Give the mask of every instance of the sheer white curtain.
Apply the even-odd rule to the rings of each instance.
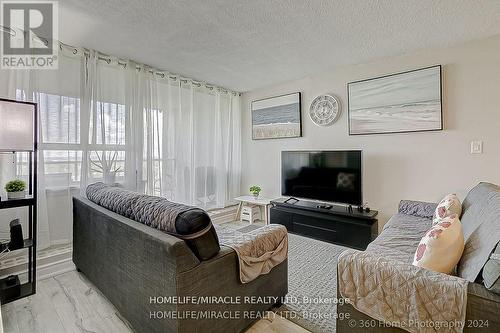
[[[45,70],[1,70],[0,96],[19,100],[32,101],[38,103],[38,120],[39,126],[38,139],[39,145],[38,162],[38,248],[45,248],[51,245],[70,242],[72,237],[71,210],[71,198],[80,180],[81,155],[80,138],[80,105],[79,101],[80,87],[81,58],[74,55],[72,50],[64,47],[60,51],[59,70],[55,71]],[[15,155],[0,155],[2,176],[0,180],[2,187],[5,182],[14,178],[27,178],[27,155],[19,153]],[[26,211],[22,208],[9,211],[7,216],[1,215],[0,218],[8,220],[16,217],[21,219],[23,230],[27,232]],[[8,223],[1,223],[1,237],[8,233]]]
[[[71,196],[84,192],[88,184],[98,181],[117,184],[140,192],[162,196],[175,201],[207,208],[221,207],[231,203],[233,197],[239,195],[240,175],[240,97],[235,93],[182,78],[132,62],[102,55],[95,51],[61,45],[58,70],[0,71],[0,96],[13,99],[36,101],[39,106],[39,184],[38,227],[39,247],[44,248],[54,244],[70,242],[72,237]],[[0,155],[0,185],[13,178],[26,176],[26,158],[19,154],[14,157],[10,155]],[[19,217],[25,220],[25,214],[17,209],[0,214],[0,219]],[[8,224],[4,223],[0,225],[0,238],[8,238]]]
[[[126,173],[133,174],[134,169],[126,170],[125,162],[127,153],[131,151],[130,146],[126,138],[127,113],[126,102],[126,84],[127,72],[118,64],[118,59],[109,57],[101,61],[97,51],[91,51],[84,54],[84,64],[82,76],[86,78],[82,84],[82,102],[84,106],[82,116],[83,123],[81,129],[86,135],[84,146],[84,165],[82,169],[82,177],[81,188],[83,195],[87,184],[99,181],[103,181],[111,184],[124,183],[126,179]]]
[[[239,194],[240,172],[240,104],[239,96],[219,89],[171,76],[167,73],[159,72],[143,66],[136,70],[134,63],[129,63],[129,80],[136,83],[135,88],[127,94],[128,98],[136,102],[137,107],[131,109],[135,118],[129,131],[136,136],[137,147],[142,147],[142,151],[136,150],[136,158],[142,159],[142,164],[136,161],[138,180],[138,188],[149,194],[162,196],[174,201],[207,208],[222,207],[231,202],[233,197]]]

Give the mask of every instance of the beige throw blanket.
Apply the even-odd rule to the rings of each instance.
[[[339,290],[343,298],[349,299],[349,303],[359,311],[390,325],[399,327],[413,333],[440,332],[462,332],[465,321],[465,314],[467,299],[467,281],[457,277],[430,271],[416,267],[407,262],[383,256],[380,251],[374,253],[346,250],[338,258],[338,268]]]
[[[242,233],[235,230],[216,228],[220,243],[235,250],[239,259],[240,281],[244,284],[252,281],[259,276],[270,272],[272,268],[276,266],[287,259],[288,251],[288,240],[286,227],[276,224],[272,224],[260,228],[247,233]]]

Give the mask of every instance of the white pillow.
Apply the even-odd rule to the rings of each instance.
[[[459,218],[462,212],[462,205],[456,194],[448,194],[443,198],[437,206],[434,214],[433,221],[433,225],[437,224],[443,219],[456,213]]]
[[[464,239],[461,224],[457,213],[439,220],[439,222],[428,230],[421,240],[414,255],[413,265],[430,270],[447,274],[451,273],[461,257],[464,247]]]

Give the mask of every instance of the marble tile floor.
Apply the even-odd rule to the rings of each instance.
[[[37,281],[37,294],[2,306],[1,313],[5,333],[132,333],[133,331],[127,322],[114,307],[84,275],[76,271],[72,271]],[[305,333],[309,332],[292,322],[277,315],[267,315],[248,329],[245,333]],[[234,222],[226,224],[227,227],[238,229],[249,225],[248,223]]]

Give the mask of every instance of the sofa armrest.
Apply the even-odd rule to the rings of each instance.
[[[418,217],[427,218],[433,218],[434,213],[437,206],[437,204],[433,203],[417,201],[407,200],[401,200],[398,209],[398,213],[403,214],[410,215]]]
[[[177,277],[177,296],[182,297],[188,297],[195,296],[199,298],[209,297],[228,298],[226,302],[214,302],[194,304],[187,303],[179,305],[178,311],[191,312],[218,311],[222,312],[227,311],[234,314],[242,314],[236,318],[215,320],[207,318],[203,319],[186,319],[179,322],[181,332],[239,332],[243,328],[249,326],[254,320],[251,314],[256,314],[268,310],[276,303],[282,302],[288,291],[288,264],[287,259],[275,267],[267,274],[262,275],[248,283],[240,283],[238,257],[234,250],[223,245],[220,252],[214,257],[201,263],[196,267],[188,271],[181,272]],[[260,297],[260,301],[249,301],[249,298]]]

